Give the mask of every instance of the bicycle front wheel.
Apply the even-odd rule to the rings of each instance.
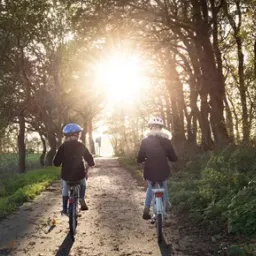
[[[157,235],[158,243],[161,243],[163,238],[163,233],[162,226],[163,228],[162,218],[162,214],[158,214],[156,220]]]

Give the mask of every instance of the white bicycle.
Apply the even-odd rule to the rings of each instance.
[[[166,214],[166,204],[164,198],[164,194],[165,190],[163,187],[163,186],[162,182],[152,182],[153,199],[152,202],[153,213],[152,218],[152,223],[155,223],[156,226],[158,243],[161,243],[163,238],[163,229],[164,221]]]

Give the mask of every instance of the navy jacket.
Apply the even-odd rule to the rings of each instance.
[[[59,148],[53,160],[54,167],[55,166],[62,166],[61,173],[61,178],[66,181],[77,181],[82,179],[85,178],[85,172],[86,168],[84,160],[85,161],[86,161],[90,167],[94,166],[95,164],[94,160],[92,156],[84,144],[76,140],[70,140],[72,141],[67,141],[62,144]]]
[[[150,135],[144,139],[142,141],[137,157],[137,162],[140,163],[145,162],[144,169],[144,178],[148,180],[156,182],[161,181],[168,179],[170,172],[170,168],[167,160],[174,162],[178,160],[171,142],[168,138],[166,138],[159,132],[158,134]]]

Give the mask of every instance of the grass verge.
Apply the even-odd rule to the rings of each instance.
[[[59,168],[51,167],[30,171],[24,174],[15,174],[3,184],[0,180],[0,220],[7,216],[14,211],[21,205],[26,202],[32,199],[42,191],[46,189],[52,182],[60,178],[60,172]]]
[[[145,187],[145,182],[143,176],[143,172],[142,167],[141,169],[139,165],[136,161],[136,158],[132,156],[122,156],[117,158],[121,166],[128,170],[134,179],[136,179],[140,185],[144,185]]]
[[[228,256],[251,256],[256,255],[256,245],[255,241],[256,227],[256,148],[248,146],[231,146],[219,151],[213,152],[203,153],[188,161],[185,167],[177,173],[172,172],[169,182],[169,187],[172,203],[179,216],[189,216],[189,222],[196,224],[194,226],[203,230],[218,244],[226,244],[227,246],[223,249]],[[120,164],[131,172],[132,176],[142,177],[142,172],[138,167],[133,157],[128,156],[119,158]]]

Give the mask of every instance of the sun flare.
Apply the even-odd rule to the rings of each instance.
[[[146,81],[142,73],[142,68],[141,62],[139,58],[135,56],[125,56],[114,55],[98,63],[96,70],[96,80],[99,85],[103,87],[106,92],[107,96],[110,101],[126,103],[127,104],[134,99],[138,99],[141,91],[145,85]]]

